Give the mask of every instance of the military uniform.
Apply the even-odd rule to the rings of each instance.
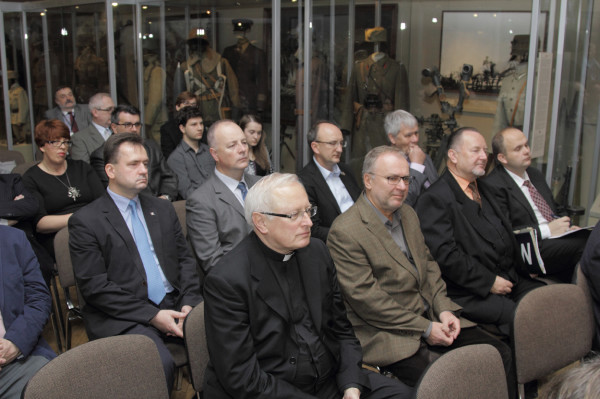
[[[166,76],[155,55],[151,56],[155,58],[150,60],[149,65],[145,67],[144,72],[144,120],[146,136],[160,143],[160,129],[163,124],[167,122],[168,118],[168,114],[165,101],[166,97],[165,92]]]
[[[383,124],[384,118],[387,113],[397,109],[409,110],[409,91],[407,71],[403,64],[397,62],[385,54],[381,59],[374,61],[372,56],[356,62],[347,88],[342,111],[341,128],[352,133],[351,150],[351,165],[356,176],[360,176],[364,156],[370,149],[388,143]]]
[[[524,114],[526,99],[525,87],[527,82],[527,63],[521,63],[513,71],[503,78],[500,92],[497,101],[497,109],[494,121],[493,129],[492,133],[494,134],[509,126],[513,126],[519,129],[523,129],[524,118]],[[516,112],[514,111],[516,106]]]
[[[204,124],[208,126],[220,119],[234,117],[227,114],[228,110],[238,109],[240,105],[238,80],[228,61],[222,57],[212,49],[207,49],[201,60],[196,54],[183,66],[184,74],[187,90],[198,96],[198,106],[202,112]]]
[[[9,87],[9,98],[11,117],[11,122],[14,142],[24,142],[29,131],[29,107],[27,94],[23,87],[21,87],[17,81]]]

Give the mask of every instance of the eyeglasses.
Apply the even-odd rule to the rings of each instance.
[[[131,128],[135,127],[136,129],[141,127],[144,124],[140,122],[134,123],[127,122],[125,123],[114,123],[117,125],[122,126],[127,129],[131,129]]]
[[[51,141],[46,141],[46,143],[58,148],[62,146],[63,145],[67,145],[65,146],[69,147],[72,145],[72,141],[68,140],[63,141],[55,140],[49,140]]]
[[[368,173],[375,176],[377,176],[382,177],[386,179],[389,185],[395,185],[393,186],[399,185],[400,181],[404,182],[405,185],[409,185],[410,183],[414,181],[414,176],[386,176],[378,175],[374,173]]]
[[[339,146],[343,147],[341,148],[346,148],[347,144],[347,142],[346,140],[338,141],[329,141],[327,142],[315,140],[315,142],[325,144],[332,147],[336,148]]]
[[[107,112],[111,112],[113,111],[115,107],[110,107],[106,108],[96,108],[96,110],[101,111]]]
[[[311,217],[315,216],[317,212],[317,206],[312,206],[300,211],[296,211],[288,214],[284,214],[267,212],[257,212],[266,215],[292,219],[290,220],[295,221],[301,217],[306,213],[307,214]]]

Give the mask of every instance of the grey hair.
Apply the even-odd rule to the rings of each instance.
[[[590,399],[597,398],[600,387],[600,355],[589,360],[578,366],[556,375],[545,385],[540,395],[540,399]]]
[[[272,211],[276,204],[276,199],[273,193],[275,189],[288,186],[296,183],[298,184],[302,184],[296,174],[282,173],[274,173],[264,177],[250,188],[245,199],[245,218],[248,224],[253,226],[252,214],[256,212],[265,212]]]
[[[374,148],[369,151],[365,157],[363,164],[362,172],[362,176],[368,173],[372,172],[374,164],[378,158],[382,155],[386,153],[394,153],[402,156],[403,152],[397,148],[392,146],[386,146],[379,146]]]
[[[102,100],[106,97],[111,98],[110,94],[102,92],[93,95],[88,101],[88,106],[90,110],[90,112],[101,107]]]
[[[413,127],[418,125],[418,121],[413,115],[406,111],[400,109],[389,113],[385,116],[384,121],[384,129],[386,134],[390,134],[395,137],[403,128],[408,127]]]

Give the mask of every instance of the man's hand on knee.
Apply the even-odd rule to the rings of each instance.
[[[426,340],[427,343],[432,346],[448,346],[452,344],[454,340],[452,337],[452,333],[448,330],[448,328],[441,323],[437,322],[432,322],[432,328],[429,336]]]
[[[155,317],[150,320],[150,324],[156,328],[160,331],[168,335],[175,336],[183,338],[182,323],[180,326],[176,320],[185,318],[186,314],[172,310],[160,310]]]
[[[511,293],[513,285],[510,281],[503,278],[497,275],[494,283],[490,290],[492,294],[502,295],[506,295],[510,293]]]

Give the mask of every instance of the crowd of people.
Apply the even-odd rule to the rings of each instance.
[[[35,128],[35,140],[43,159],[21,176],[0,175],[0,221],[12,227],[0,227],[0,269],[5,300],[0,302],[0,397],[18,398],[29,378],[55,356],[41,336],[52,305],[47,285],[52,273],[53,236],[68,225],[70,251],[77,285],[85,305],[81,310],[89,339],[136,333],[150,337],[158,348],[169,392],[173,387],[175,363],[166,343],[184,344],[182,323],[193,307],[204,301],[207,344],[210,356],[205,379],[205,398],[267,397],[272,398],[410,398],[427,367],[446,351],[483,342],[496,347],[503,361],[510,398],[517,397],[517,383],[510,345],[511,324],[517,303],[527,293],[546,284],[526,267],[513,231],[526,227],[536,231],[547,277],[570,284],[578,261],[590,282],[596,315],[600,313],[599,228],[591,232],[573,225],[555,201],[540,172],[532,166],[526,135],[514,127],[503,129],[491,139],[495,169],[485,177],[489,154],[484,136],[476,128],[460,128],[448,137],[447,168],[440,175],[420,146],[417,118],[402,109],[388,113],[383,122],[389,145],[375,147],[365,154],[360,177],[341,161],[347,141],[338,125],[330,121],[318,121],[306,135],[313,157],[298,174],[273,173],[260,117],[246,114],[239,121],[217,120],[207,130],[195,96],[185,91],[178,96],[173,117],[161,127],[161,142],[142,138],[140,111],[130,105],[115,105],[107,93],[92,95],[87,108],[75,103],[71,88],[61,86],[56,92],[56,107]],[[186,238],[171,201],[186,200]],[[527,395],[534,397],[538,388],[532,383]]]

